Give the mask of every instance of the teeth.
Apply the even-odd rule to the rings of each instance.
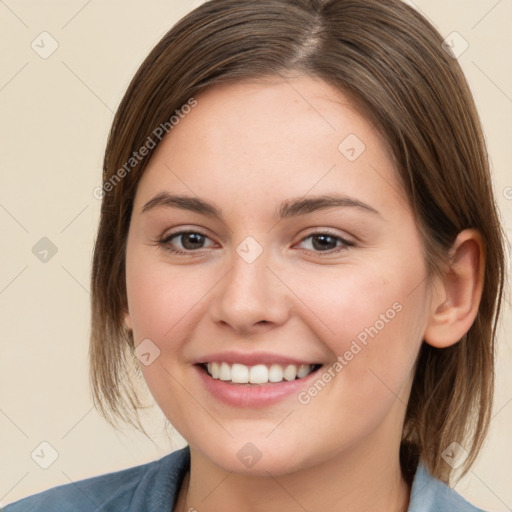
[[[288,365],[285,369],[283,373],[283,375],[284,379],[288,381],[295,380],[295,379],[297,375],[297,367],[294,365]]]
[[[231,381],[234,383],[249,383],[249,369],[247,366],[240,364],[233,364],[231,368]],[[226,364],[229,367],[226,362],[222,364]]]
[[[268,366],[264,364],[259,364],[251,367],[237,363],[231,365],[225,362],[211,362],[206,365],[208,373],[214,378],[239,384],[264,384],[269,382],[274,383],[282,382],[284,380],[291,381],[305,377],[313,371],[316,366],[310,364],[297,366],[293,364],[287,365],[272,364]]]
[[[276,364],[272,364],[268,372],[268,380],[271,382],[281,382],[283,379],[283,369],[280,365]]]
[[[310,369],[307,367],[310,367],[310,365],[300,365],[300,366],[297,371],[297,376],[298,378],[302,378],[306,376],[310,373]]]
[[[219,379],[224,381],[231,380],[231,370],[228,364],[226,363],[221,363],[219,371]]]
[[[264,364],[260,364],[249,368],[248,382],[255,384],[260,384],[268,382],[269,373],[267,368]],[[242,366],[241,364],[236,366]],[[235,366],[233,364],[233,369]]]

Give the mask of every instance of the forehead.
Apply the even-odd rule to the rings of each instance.
[[[212,192],[225,201],[231,201],[234,193],[246,199],[263,194],[268,197],[285,195],[292,196],[335,191],[362,197],[397,193],[396,175],[380,135],[373,125],[360,114],[344,94],[320,79],[308,77],[289,79],[258,80],[216,85],[207,89],[196,97],[197,105],[186,114],[160,144],[152,157],[139,185],[142,197],[139,202],[165,189],[184,193],[211,196]]]

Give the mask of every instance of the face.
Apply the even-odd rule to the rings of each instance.
[[[419,232],[381,137],[344,95],[321,80],[298,76],[287,81],[279,80],[217,85],[196,96],[197,104],[159,145],[138,185],[127,243],[126,274],[128,301],[127,324],[132,328],[144,378],[159,407],[195,451],[227,471],[282,474],[372,448],[383,451],[398,447],[414,366],[427,323],[429,308],[425,264]]]

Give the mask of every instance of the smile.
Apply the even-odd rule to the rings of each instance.
[[[306,377],[319,368],[321,364],[304,364],[300,365],[290,364],[283,365],[279,364],[259,364],[252,366],[236,363],[231,364],[226,362],[209,362],[200,365],[212,378],[234,384],[258,384],[279,383],[285,381],[293,381]]]

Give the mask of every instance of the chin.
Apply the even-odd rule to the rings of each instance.
[[[197,447],[210,461],[225,471],[243,475],[260,476],[264,477],[286,475],[315,464],[302,451],[296,448],[301,446],[301,442],[292,442],[290,446],[284,446],[279,443],[272,443],[268,441],[257,442],[232,440],[224,446],[214,445],[202,451],[200,446]]]

